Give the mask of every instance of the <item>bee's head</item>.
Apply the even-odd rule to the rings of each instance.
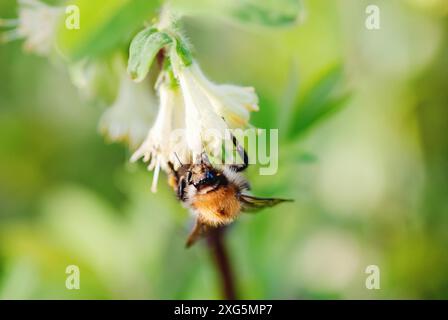
[[[225,178],[222,173],[211,166],[204,163],[203,163],[192,166],[186,175],[187,184],[193,185],[197,190],[205,193],[213,190],[225,182]]]

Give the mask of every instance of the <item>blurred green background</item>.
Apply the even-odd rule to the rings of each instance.
[[[405,1],[315,0],[301,2],[299,24],[274,26],[223,18],[217,1],[189,0],[188,15],[184,20],[186,32],[195,49],[195,55],[207,75],[216,81],[255,86],[261,100],[260,109],[251,122],[261,128],[279,128],[280,141],[280,166],[276,176],[259,176],[255,167],[248,172],[255,194],[294,198],[295,202],[241,218],[230,229],[226,238],[235,271],[239,296],[246,299],[448,298],[448,89],[448,3],[444,0],[409,0]],[[104,105],[83,98],[72,84],[64,60],[44,58],[24,53],[20,42],[0,45],[0,298],[19,299],[110,299],[216,299],[221,297],[218,276],[203,242],[186,251],[183,244],[190,228],[189,216],[161,178],[157,195],[150,192],[151,175],[140,165],[129,165],[130,151],[124,146],[105,142],[96,129]],[[131,12],[137,17],[129,25],[124,18],[110,30],[123,29],[124,40],[109,43],[98,49],[99,57],[110,48],[125,51],[131,37],[153,13]],[[367,4],[377,4],[381,11],[381,30],[367,30],[364,25]],[[67,290],[65,268],[70,264],[79,265],[81,273],[81,290]],[[377,265],[381,272],[381,290],[368,290],[365,286],[367,265]],[[15,17],[16,1],[1,0],[0,17]],[[81,26],[91,18],[81,10]],[[101,1],[104,8],[115,1]]]

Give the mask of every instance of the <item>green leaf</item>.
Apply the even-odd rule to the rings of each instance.
[[[287,125],[288,126],[291,113],[296,104],[298,88],[300,87],[300,82],[298,70],[296,61],[292,60],[290,64],[289,71],[286,77],[286,82],[285,87],[281,96],[280,104],[282,107],[283,112],[280,113],[277,120],[277,127],[281,130],[288,129]],[[286,137],[282,137],[282,139]]]
[[[293,25],[298,22],[302,7],[300,0],[240,0],[236,1],[233,1],[235,7],[231,10],[231,14],[241,22],[262,25],[273,27]]]
[[[144,22],[154,17],[157,9],[160,4],[160,0],[75,0],[70,2],[70,4],[78,5],[80,14],[80,29],[76,29],[70,30],[65,27],[65,21],[62,21],[58,36],[58,44],[62,54],[66,55],[69,59],[73,61],[100,56],[117,49],[126,48],[130,40],[137,30],[143,26]]]
[[[178,55],[181,59],[184,65],[187,66],[191,65],[193,61],[193,59],[190,51],[187,47],[186,43],[179,37],[178,36],[176,43],[176,51]]]
[[[175,10],[188,16],[195,15],[205,15],[209,17],[228,18],[249,25],[253,25],[275,27],[280,27],[289,26],[295,24],[299,21],[303,11],[302,0],[187,0],[171,0],[170,4]]]
[[[308,130],[327,117],[345,106],[350,97],[350,94],[346,92],[341,92],[338,90],[343,79],[343,72],[341,66],[332,67],[324,76],[320,78],[308,92],[307,91],[297,104],[292,116],[289,128],[288,138],[291,140],[306,132]]]
[[[162,32],[158,32],[154,27],[148,27],[139,33],[132,41],[130,47],[128,67],[128,72],[134,81],[139,82],[145,78],[156,55],[162,48],[173,41],[171,37],[167,34]]]

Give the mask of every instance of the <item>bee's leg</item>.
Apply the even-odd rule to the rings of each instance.
[[[238,164],[230,165],[230,168],[237,172],[243,171],[248,167],[248,163],[249,161],[248,156],[244,148],[240,145],[238,141],[234,135],[231,135],[232,139],[232,141],[239,155],[243,160],[243,162],[242,164]]]
[[[182,177],[178,180],[177,187],[177,195],[179,200],[184,201],[185,201],[185,193],[186,183],[184,177]]]
[[[173,163],[169,161],[167,164],[168,164],[168,168],[170,169],[170,174],[172,174],[177,180],[178,178],[178,173],[175,169]]]
[[[199,219],[197,219],[193,228],[193,229],[188,237],[186,244],[186,248],[187,248],[191,247],[195,242],[207,232],[208,228],[207,226],[199,221]]]
[[[173,164],[170,162],[168,162],[168,167],[170,170],[168,180],[168,184],[176,191],[178,184],[179,178],[178,173],[174,168]]]

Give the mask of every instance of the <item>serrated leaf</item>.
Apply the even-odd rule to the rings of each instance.
[[[293,139],[304,133],[325,118],[345,106],[350,97],[350,94],[345,92],[341,93],[336,92],[343,78],[342,68],[340,66],[336,66],[328,71],[324,76],[319,79],[313,87],[309,90],[297,104],[290,122],[288,138]]]
[[[149,27],[140,32],[132,41],[130,48],[128,66],[128,72],[134,81],[139,82],[145,78],[156,55],[162,48],[173,41],[169,35],[163,32],[158,32],[154,27]]]
[[[117,49],[126,48],[133,34],[147,21],[155,16],[156,10],[160,5],[160,0],[74,0],[69,3],[79,7],[80,17],[80,29],[69,30],[65,27],[65,23],[61,24],[58,37],[58,44],[61,52],[73,61],[100,56]]]

